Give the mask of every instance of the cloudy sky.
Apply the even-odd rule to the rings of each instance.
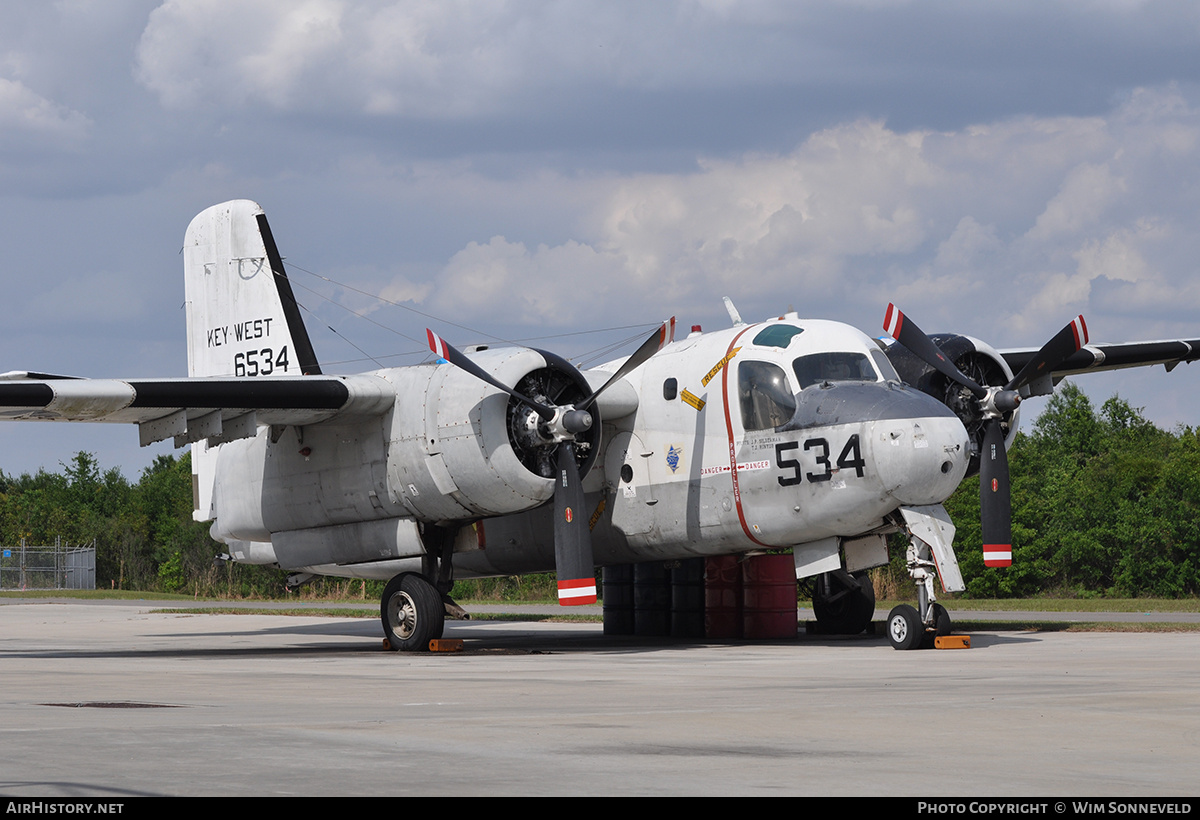
[[[232,198],[254,198],[267,212],[328,371],[348,372],[421,361],[427,324],[453,342],[544,337],[537,344],[584,358],[673,314],[683,326],[725,327],[724,294],[752,321],[793,307],[803,315],[844,320],[877,336],[888,301],[895,301],[927,330],[967,332],[1001,347],[1037,346],[1081,312],[1096,342],[1200,336],[1200,5],[1166,0],[744,1],[260,0],[33,0],[0,4],[0,367],[103,377],[185,376],[181,243],[189,219],[207,206]],[[4,424],[0,430],[0,468],[10,474],[56,467],[84,448],[132,478],[168,445],[140,449],[132,426]],[[1161,425],[1200,425],[1200,365],[1167,374],[1160,368],[1080,380],[1098,404],[1117,391]]]

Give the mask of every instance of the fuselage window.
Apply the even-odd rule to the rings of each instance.
[[[740,363],[738,371],[739,399],[744,429],[748,431],[754,430],[773,429],[782,425],[791,419],[795,411],[795,399],[785,373],[781,367],[771,363],[748,360]]]
[[[663,388],[663,395],[664,399],[669,401],[675,399],[677,396],[677,378],[669,378],[664,381]]]
[[[869,359],[864,353],[858,352],[832,351],[804,356],[794,360],[793,367],[801,389],[823,382],[855,381],[862,382],[874,382],[880,380]]]

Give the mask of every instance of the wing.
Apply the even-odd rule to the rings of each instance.
[[[17,372],[0,376],[0,420],[127,423],[138,424],[141,446],[174,437],[176,447],[207,439],[211,445],[255,435],[258,425],[308,425],[333,421],[349,423],[383,414],[394,404],[395,392],[388,380],[375,375],[250,378],[198,378],[163,380],[131,380],[83,379]]]
[[[1163,364],[1168,372],[1181,363],[1189,363],[1200,358],[1200,339],[1134,342],[1115,344],[1086,344],[1055,367],[1049,375],[1055,384],[1065,377],[1084,373]],[[1014,373],[1018,372],[1039,353],[1035,348],[998,351]]]

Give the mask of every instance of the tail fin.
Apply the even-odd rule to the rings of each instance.
[[[246,200],[235,200],[208,208],[193,219],[185,234],[184,261],[189,377],[242,377],[321,374],[320,368],[263,210],[256,203]]]
[[[189,377],[265,377],[322,373],[263,210],[253,201],[237,200],[210,207],[194,218],[185,233],[184,262]],[[202,440],[192,445],[194,520],[211,521],[217,450]]]

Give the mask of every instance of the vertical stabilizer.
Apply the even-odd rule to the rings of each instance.
[[[296,376],[322,373],[263,211],[254,201],[237,200],[210,207],[194,218],[186,231],[184,249],[185,296],[187,328],[188,372],[190,377],[255,377]],[[192,445],[195,520],[211,520],[217,449],[202,441]]]
[[[317,374],[321,372],[280,257],[262,209],[254,201],[236,200],[208,208],[196,217],[188,227],[184,244],[189,377],[249,377]]]

